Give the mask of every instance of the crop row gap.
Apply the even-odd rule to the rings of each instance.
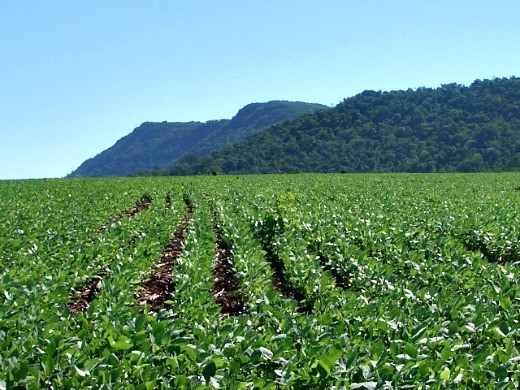
[[[73,289],[71,297],[66,305],[71,312],[82,312],[86,311],[97,294],[100,290],[103,282],[103,278],[109,274],[109,267],[106,267],[100,271],[86,284],[80,287]],[[116,222],[125,217],[132,218],[139,212],[148,210],[152,201],[152,197],[146,194],[145,194],[131,207],[119,213],[107,224],[100,226],[99,231],[102,232],[106,231],[108,226],[114,226]],[[132,238],[130,244],[135,243],[135,238]],[[88,241],[94,242],[93,238]]]
[[[183,197],[185,211],[183,219],[176,228],[175,232],[162,252],[160,259],[154,266],[151,271],[149,279],[143,280],[140,284],[140,289],[134,293],[134,297],[140,306],[149,305],[151,313],[157,313],[165,304],[165,302],[171,299],[171,295],[175,288],[173,280],[173,272],[174,266],[180,256],[185,239],[185,235],[188,225],[192,218],[194,207],[190,199],[186,195]]]
[[[240,290],[240,284],[237,278],[232,262],[232,253],[230,245],[224,240],[224,233],[217,221],[216,213],[212,211],[213,218],[212,222],[216,237],[216,255],[212,270],[215,281],[210,291],[215,297],[215,301],[221,308],[221,312],[222,316],[230,316],[245,314],[243,295]]]

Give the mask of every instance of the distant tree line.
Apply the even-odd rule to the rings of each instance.
[[[447,84],[435,89],[422,87],[414,90],[384,92],[378,91],[366,91],[344,101],[332,109],[318,111],[268,128],[251,136],[241,143],[231,145],[202,157],[192,154],[186,155],[173,165],[158,167],[151,173],[157,175],[187,175],[219,173],[286,173],[309,172],[476,172],[520,169],[520,78],[512,77],[489,80],[477,80],[468,87],[457,84]]]
[[[229,144],[240,143],[250,136],[262,130],[267,127],[304,114],[328,108],[324,105],[301,102],[279,101],[271,101],[264,103],[252,103],[245,106],[231,119],[215,120],[204,122],[145,122],[130,133],[116,142],[113,146],[81,164],[69,177],[80,176],[125,176],[152,169],[157,166],[166,165],[171,165],[182,157],[190,154],[201,157],[214,150],[225,148]]]

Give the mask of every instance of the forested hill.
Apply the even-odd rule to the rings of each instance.
[[[187,156],[173,166],[156,169],[154,173],[178,175],[211,173],[284,173],[307,172],[469,172],[520,168],[520,78],[513,77],[491,80],[477,80],[468,87],[457,84],[448,84],[435,89],[422,88],[388,92],[367,91],[346,100],[330,110],[322,111],[271,127],[252,136],[239,145],[228,146],[225,150],[213,152],[202,158]]]
[[[171,164],[186,154],[202,156],[214,150],[222,149],[228,144],[238,143],[243,141],[248,137],[269,126],[305,114],[328,108],[319,104],[283,101],[271,101],[266,103],[253,103],[244,107],[230,120],[216,120],[203,123],[199,122],[176,123],[172,122],[145,122],[128,135],[117,141],[113,146],[81,164],[69,177],[86,176],[124,176],[147,170],[151,170],[160,165]]]

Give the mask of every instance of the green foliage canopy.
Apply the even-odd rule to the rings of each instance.
[[[85,161],[82,165],[69,175],[70,177],[89,176],[97,177],[106,176],[126,176],[153,169],[158,166],[172,164],[185,155],[203,156],[212,151],[222,149],[227,145],[241,142],[252,135],[271,125],[322,109],[327,109],[324,105],[300,102],[278,101],[272,101],[265,103],[253,103],[244,107],[230,120],[214,120],[203,123],[199,122],[176,123],[168,122],[145,122],[130,134],[120,139],[116,144],[92,158]],[[183,162],[189,162],[191,157],[187,157]]]
[[[202,158],[182,158],[177,165],[155,170],[156,174],[184,175],[189,174],[206,174],[214,171],[224,173],[285,173],[308,172],[474,172],[518,169],[520,152],[520,78],[513,77],[489,80],[477,80],[468,87],[457,84],[447,84],[435,89],[423,88],[387,92],[367,91],[345,100],[332,109],[313,113],[273,126],[250,137],[244,142],[210,154]]]

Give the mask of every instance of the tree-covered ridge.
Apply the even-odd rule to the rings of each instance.
[[[520,165],[520,78],[512,77],[489,80],[476,80],[469,87],[457,84],[447,84],[435,89],[423,88],[387,92],[367,91],[345,100],[332,109],[325,111],[320,111],[269,128],[249,138],[242,144],[229,146],[224,150],[214,152],[203,158],[188,156],[173,166],[155,170],[156,174],[200,174],[213,172],[230,173],[362,172],[467,172],[509,169],[518,169]]]
[[[68,176],[74,177],[79,176],[124,176],[134,174],[141,171],[150,170],[158,166],[172,164],[184,155],[189,154],[197,156],[203,156],[212,151],[224,148],[228,144],[238,143],[243,141],[248,137],[267,127],[286,120],[292,119],[298,116],[328,108],[324,105],[300,102],[278,101],[272,101],[265,103],[252,103],[243,108],[230,120],[216,120],[203,123],[199,122],[189,122],[185,123],[173,122],[145,122],[128,135],[120,139],[113,146],[81,164],[82,165]]]

